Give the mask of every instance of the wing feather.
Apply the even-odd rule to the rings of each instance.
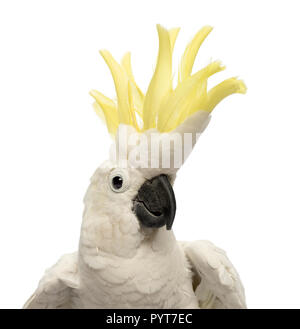
[[[77,266],[77,253],[65,254],[54,266],[47,270],[45,274],[39,283],[38,287],[34,293],[29,299],[23,307],[27,309],[47,309],[72,308],[72,298],[76,296],[76,290],[78,289],[79,285]]]
[[[195,288],[195,293],[199,301],[200,307],[205,308],[234,308],[238,309],[242,308],[246,308],[244,289],[239,276],[237,272],[228,258],[225,252],[208,241],[195,241],[191,242],[185,242],[181,244],[184,251],[194,273],[196,282],[198,283]]]

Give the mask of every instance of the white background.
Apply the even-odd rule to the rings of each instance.
[[[226,251],[239,272],[245,286],[249,308],[300,308],[300,241],[299,237],[300,223],[300,165],[299,46],[300,21],[297,1],[104,1],[1,1],[0,8],[0,167],[0,308],[20,308],[35,288],[45,269],[53,264],[63,254],[77,249],[83,206],[82,200],[91,175],[98,165],[106,159],[111,141],[104,126],[92,109],[92,98],[88,95],[89,89],[97,89],[112,97],[115,93],[110,73],[97,51],[102,48],[108,48],[118,60],[128,50],[132,50],[133,70],[139,83],[145,91],[154,68],[158,45],[155,23],[169,27],[182,26],[175,48],[174,59],[175,69],[186,44],[202,26],[208,24],[214,26],[214,30],[202,46],[195,65],[197,70],[212,59],[221,59],[228,68],[211,80],[212,85],[225,78],[239,75],[249,87],[247,95],[235,95],[225,100],[213,113],[212,121],[187,162],[180,171],[175,186],[178,208],[174,229],[177,239],[209,239]]]

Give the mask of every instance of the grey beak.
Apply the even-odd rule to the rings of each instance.
[[[174,192],[172,187],[166,175],[160,175],[146,181],[140,188],[137,195],[133,201],[133,210],[141,224],[146,227],[157,228],[161,227],[165,225],[167,230],[171,230],[176,211],[176,202]]]

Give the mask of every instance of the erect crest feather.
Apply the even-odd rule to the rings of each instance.
[[[207,26],[203,27],[186,47],[182,57],[179,69],[177,86],[173,89],[172,82],[172,55],[179,28],[168,30],[157,24],[159,43],[158,57],[155,70],[145,96],[135,81],[132,71],[130,53],[126,53],[119,65],[108,51],[104,50],[100,52],[111,72],[114,82],[117,95],[117,103],[94,90],[90,93],[95,99],[94,107],[97,114],[105,120],[109,133],[115,135],[119,125],[124,124],[133,126],[139,132],[154,128],[161,132],[167,132],[172,131],[196,112],[200,110],[210,113],[221,100],[234,93],[246,93],[246,87],[244,83],[236,78],[231,78],[223,81],[207,92],[207,81],[209,77],[225,68],[219,61],[213,62],[192,75],[193,66],[196,56],[201,45],[213,28]]]

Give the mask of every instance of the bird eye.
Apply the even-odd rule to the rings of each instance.
[[[115,170],[109,174],[109,182],[110,186],[113,191],[118,193],[123,192],[129,187],[129,179],[127,173],[120,170]]]
[[[122,188],[123,182],[123,178],[120,176],[116,176],[112,178],[112,185],[115,190],[120,190],[118,189]]]

